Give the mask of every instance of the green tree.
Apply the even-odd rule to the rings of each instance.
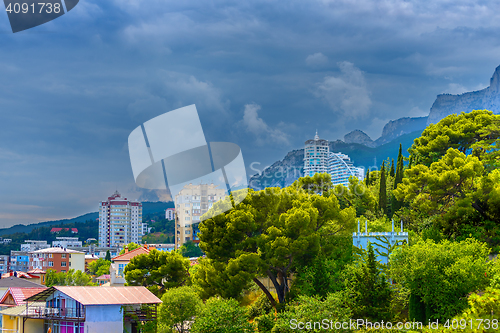
[[[109,250],[106,251],[105,260],[111,262],[111,255]]]
[[[393,177],[395,176],[395,170],[394,163],[394,159],[391,160],[391,165],[389,173],[390,176]]]
[[[180,251],[183,256],[188,258],[195,257],[199,257],[203,255],[203,253],[201,249],[192,241],[187,241],[181,246]]]
[[[403,178],[404,174],[404,162],[402,152],[402,146],[400,143],[397,161],[396,170],[394,177],[393,190],[396,189],[399,184],[402,183]],[[402,201],[397,199],[397,198],[392,191],[391,194],[391,208],[392,214],[396,213],[402,206]]]
[[[190,266],[189,260],[183,257],[175,251],[169,252],[160,251],[153,249],[147,254],[141,254],[131,259],[129,264],[124,268],[125,279],[129,285],[142,286],[148,287],[150,291],[157,295],[162,295],[166,289],[181,286],[187,283],[189,279],[189,275],[188,271]]]
[[[90,276],[79,270],[76,271],[72,269],[65,273],[63,272],[56,272],[55,270],[49,269],[46,273],[45,281],[47,287],[56,286],[89,286],[96,285],[92,281]]]
[[[414,140],[414,144],[409,148],[410,156],[419,162],[429,167],[433,162],[437,162],[441,157],[445,155],[450,148],[456,149],[463,153],[470,153],[481,160],[485,160],[490,166],[498,166],[500,150],[500,115],[494,115],[491,111],[483,110],[475,110],[468,113],[462,112],[460,115],[454,114],[447,116],[436,124],[431,124],[425,129],[420,137]]]
[[[451,318],[464,310],[467,304],[466,297],[469,293],[486,287],[489,282],[488,273],[492,264],[488,259],[489,250],[485,243],[472,239],[460,242],[450,242],[445,240],[437,244],[432,240],[428,239],[411,246],[404,245],[396,249],[391,256],[391,264],[390,269],[392,278],[400,283],[411,291],[410,304],[410,319],[425,322],[430,319],[444,320]]]
[[[382,165],[380,172],[379,194],[378,209],[383,212],[383,214],[387,215],[387,187],[386,180],[385,161]]]
[[[481,224],[485,221],[491,221],[500,222],[499,198],[500,188],[500,171],[496,170],[483,177],[484,167],[480,160],[474,156],[465,154],[455,149],[450,148],[444,156],[438,161],[433,163],[430,167],[420,164],[406,170],[404,180],[394,192],[396,198],[409,203],[409,207],[418,219],[435,215],[440,217],[438,221],[447,235],[460,234],[460,230],[465,224],[477,223]]]
[[[374,250],[371,244],[369,244],[365,255],[352,268],[349,279],[349,292],[354,298],[353,314],[355,318],[368,318],[374,320],[389,320],[391,316],[390,311],[391,289],[385,274],[382,273],[376,260]]]
[[[314,258],[320,249],[320,241],[322,237],[327,238],[337,234],[350,233],[354,228],[355,210],[351,207],[341,210],[337,198],[332,192],[331,177],[321,176],[300,178],[292,186],[285,188],[269,188],[256,192],[251,190],[242,202],[232,210],[224,212],[225,208],[230,205],[230,197],[214,205],[213,212],[220,214],[201,222],[200,227],[200,246],[208,258],[197,271],[195,281],[206,290],[222,295],[232,291],[231,297],[237,297],[242,290],[247,287],[252,280],[262,289],[273,305],[276,303],[269,291],[257,278],[265,276],[269,278],[276,290],[279,303],[284,304],[289,288],[290,275],[295,269],[294,264],[309,258]],[[236,191],[235,195],[241,195]]]
[[[249,333],[254,332],[253,326],[249,323],[247,314],[244,308],[240,306],[236,300],[232,299],[224,299],[210,298],[202,308],[191,328],[190,333]]]
[[[164,331],[167,332],[174,332],[173,331],[181,333],[188,332],[189,322],[196,316],[203,304],[196,292],[191,287],[185,286],[176,288],[172,288],[166,291],[162,298],[162,303],[159,308],[158,313],[159,322],[164,326]]]
[[[365,180],[365,185],[368,186],[370,185],[370,169],[368,168],[366,173]]]
[[[125,253],[125,248],[129,249],[128,250],[128,251],[132,251],[142,246],[140,245],[132,242],[128,244],[120,251],[119,255],[121,255]],[[107,258],[106,260],[108,260]]]
[[[110,268],[111,262],[101,258],[99,258],[99,259],[90,263],[89,262],[88,269],[90,274],[96,276],[100,276],[104,274],[110,274]]]

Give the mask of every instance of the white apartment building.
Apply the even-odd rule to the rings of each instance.
[[[328,160],[328,172],[331,176],[333,185],[337,185],[341,184],[347,187],[349,184],[349,177],[354,176],[360,180],[364,179],[364,168],[355,167],[351,161],[348,155],[340,153],[330,153]]]
[[[7,255],[0,255],[0,274],[3,274],[8,272],[9,270],[9,256]]]
[[[328,167],[329,145],[328,140],[320,139],[317,132],[314,139],[305,141],[304,158],[304,176],[312,176],[317,173],[326,173]]]
[[[176,206],[175,211],[176,220],[175,227],[175,248],[178,249],[187,241],[191,240],[198,244],[200,238],[196,237],[199,230],[198,226],[201,220],[201,216],[207,212],[212,206],[216,202],[225,198],[226,194],[226,189],[218,188],[218,185],[210,184],[204,184],[196,185],[190,184],[185,186],[176,196],[175,201]]]
[[[82,247],[82,241],[78,241],[78,237],[56,237],[56,241],[52,241],[52,247],[70,248],[81,247]]]
[[[50,248],[50,244],[48,244],[46,240],[25,240],[25,243],[20,245],[20,250],[23,252],[27,252],[36,251],[42,249]]]
[[[130,201],[123,197],[117,191],[110,197],[99,204],[99,247],[122,247],[131,242],[141,244],[144,230],[142,219],[142,203],[135,201]]]
[[[168,220],[175,220],[175,208],[168,208],[166,209],[165,218]]]

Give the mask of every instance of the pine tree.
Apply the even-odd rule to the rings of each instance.
[[[394,177],[395,173],[394,163],[394,159],[391,160],[391,165],[390,169],[389,174],[391,177]]]
[[[107,250],[105,258],[105,260],[110,261],[111,261],[111,255],[109,250]]]
[[[380,176],[379,195],[379,211],[382,210],[384,214],[387,214],[387,188],[386,179],[385,162],[383,162],[380,172]]]
[[[403,164],[404,164],[402,152],[402,145],[400,144],[399,152],[397,162],[396,171],[393,185],[393,189],[397,188],[398,184],[402,183],[403,175],[404,175]],[[402,207],[402,202],[397,200],[394,196],[393,194],[391,197],[391,214],[393,214]]]
[[[367,187],[370,183],[370,170],[368,167],[366,174],[365,180],[365,184]]]

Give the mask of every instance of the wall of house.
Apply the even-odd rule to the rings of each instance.
[[[2,315],[2,330],[16,330],[18,329],[17,324],[18,322],[17,317],[12,317],[8,315]]]
[[[24,332],[22,330],[22,319],[20,319],[21,330],[18,332],[22,333],[40,333],[44,332],[44,320],[42,319],[28,319],[24,324]]]
[[[83,272],[85,271],[85,254],[83,253],[71,253],[71,257],[69,259],[70,265],[70,269],[79,270]]]
[[[123,315],[120,305],[95,305],[97,306],[88,305],[86,308],[86,312],[85,333],[123,333]]]

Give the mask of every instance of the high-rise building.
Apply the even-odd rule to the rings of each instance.
[[[354,176],[360,180],[364,179],[364,168],[355,167],[351,161],[348,155],[343,154],[340,152],[338,153],[330,153],[328,160],[328,172],[331,176],[333,185],[337,185],[341,184],[347,187],[349,184],[349,177]]]
[[[116,191],[112,196],[108,197],[107,201],[102,201],[99,205],[99,247],[122,247],[131,242],[141,244],[144,227],[142,221],[142,203],[135,201],[130,201],[123,197]]]
[[[328,140],[320,139],[317,132],[314,139],[305,141],[304,160],[304,176],[312,176],[316,173],[327,173],[329,150],[329,145]]]
[[[226,190],[213,184],[204,184],[196,185],[190,184],[185,186],[176,196],[175,201],[176,206],[175,211],[176,222],[175,220],[175,245],[176,249],[180,248],[185,242],[191,240],[198,244],[199,241],[197,234],[199,231],[198,227],[201,220],[201,216],[207,212],[212,206],[216,202],[225,198],[226,194]]]
[[[167,208],[166,211],[165,216],[167,220],[175,220],[175,208]]]

